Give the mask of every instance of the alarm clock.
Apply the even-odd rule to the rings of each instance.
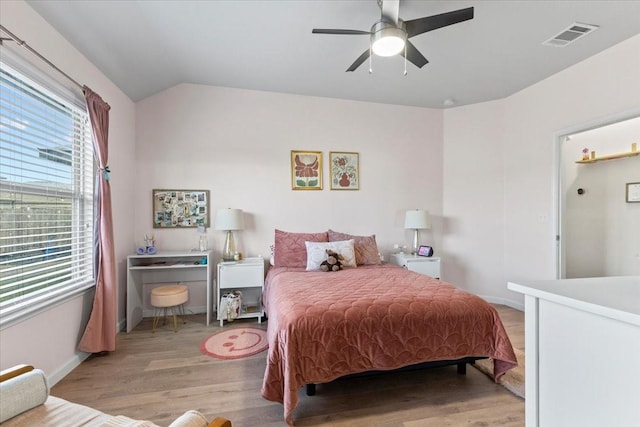
[[[433,248],[430,246],[421,245],[418,250],[417,253],[417,255],[427,257],[431,257],[433,254]]]

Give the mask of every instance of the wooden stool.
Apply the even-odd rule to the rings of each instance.
[[[163,325],[166,324],[167,313],[167,309],[171,308],[173,316],[174,332],[177,332],[177,310],[183,318],[183,323],[187,323],[184,314],[184,303],[188,301],[189,292],[188,291],[188,287],[184,285],[166,285],[164,286],[156,287],[151,292],[151,304],[155,309],[152,331],[155,332],[159,320],[158,311],[164,308]]]

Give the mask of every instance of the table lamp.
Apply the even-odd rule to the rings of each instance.
[[[242,230],[244,226],[243,217],[243,213],[241,209],[234,209],[228,208],[226,209],[219,209],[216,213],[214,226],[216,230],[226,231],[226,237],[222,257],[224,261],[233,261],[236,249],[233,233],[234,230]]]
[[[413,241],[412,248],[412,254],[417,253],[419,246],[419,229],[430,229],[431,227],[430,216],[428,211],[417,209],[407,211],[405,217],[405,229],[413,229],[414,231]]]

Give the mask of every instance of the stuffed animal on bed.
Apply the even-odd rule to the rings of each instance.
[[[320,265],[321,270],[325,272],[339,271],[343,268],[342,264],[343,256],[329,249],[326,250],[327,256],[327,260],[323,261]]]

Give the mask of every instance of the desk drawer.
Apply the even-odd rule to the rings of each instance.
[[[218,278],[221,289],[232,288],[255,287],[262,287],[264,278],[263,275],[263,267],[259,265],[246,265],[237,264],[233,265],[221,265],[219,269],[219,278]]]

